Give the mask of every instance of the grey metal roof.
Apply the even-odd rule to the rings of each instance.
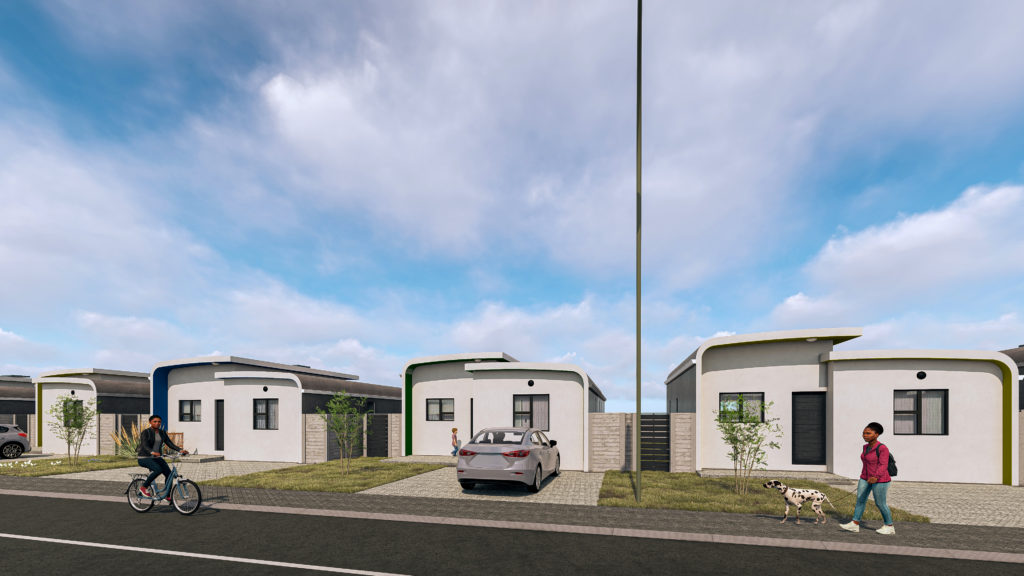
[[[332,394],[343,391],[352,395],[401,399],[401,387],[387,386],[362,382],[302,373],[296,373],[295,375],[300,381],[305,392]]]
[[[1000,351],[1007,355],[1015,362],[1019,365],[1024,365],[1024,344],[1016,348],[1007,350]]]
[[[39,383],[59,384],[63,381],[72,380],[88,380],[94,385],[97,396],[115,396],[149,398],[150,390],[150,385],[148,377],[128,377],[124,376],[116,377],[86,373],[63,376],[54,376],[37,379]]]
[[[12,384],[8,382],[0,381],[0,400],[23,400],[34,401],[34,390],[30,383],[28,386],[17,384]]]

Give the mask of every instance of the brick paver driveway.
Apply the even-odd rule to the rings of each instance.
[[[1024,528],[1024,488],[1001,485],[934,483],[920,482],[901,482],[895,479],[889,490],[887,500],[890,505],[915,513],[928,516],[934,524],[947,524]],[[854,492],[857,486],[836,486]],[[873,501],[869,499],[868,506],[873,507]]]
[[[473,490],[463,490],[458,482],[456,470],[453,466],[441,469],[366,490],[360,494],[499,501],[511,501],[554,504],[568,504],[596,506],[604,474],[573,471],[562,471],[558,477],[549,477],[544,483],[539,493],[529,493],[526,487],[478,484]]]

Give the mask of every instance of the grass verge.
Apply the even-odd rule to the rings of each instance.
[[[353,493],[427,472],[443,468],[443,465],[420,463],[384,463],[382,458],[353,458],[350,472],[343,473],[341,463],[337,461],[297,466],[238,476],[230,476],[203,482],[203,486],[222,486],[307,491],[338,492]]]
[[[741,496],[733,492],[733,478],[704,478],[692,473],[644,472],[642,478],[642,503],[635,501],[634,476],[632,472],[609,471],[605,473],[598,505],[611,506],[772,515],[782,517],[785,506],[780,494],[775,490],[764,489],[761,485],[765,480],[752,479],[749,494]],[[822,490],[835,505],[835,511],[826,502],[822,508],[831,520],[848,521],[853,515],[855,496],[841,489],[831,487],[826,484],[806,480],[779,478],[785,484],[796,487]],[[895,522],[929,522],[928,518],[889,506]],[[865,520],[882,520],[873,502],[869,499],[864,516]],[[815,519],[809,504],[802,509],[802,519]],[[791,507],[791,520],[795,513],[795,508]]]
[[[102,456],[80,456],[78,466],[72,466],[67,456],[41,459],[33,459],[17,461],[0,461],[0,475],[33,477],[111,469],[131,467],[137,466],[137,459],[104,455]]]

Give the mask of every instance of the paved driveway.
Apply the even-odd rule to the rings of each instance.
[[[544,483],[539,493],[529,493],[525,487],[493,485],[478,485],[472,490],[463,490],[458,482],[456,470],[453,466],[440,469],[366,490],[362,494],[496,501],[509,501],[556,504],[568,504],[596,506],[604,474],[573,471],[562,471],[558,477],[549,477]]]
[[[933,523],[1024,528],[1024,487],[999,485],[904,482],[895,479],[888,492],[887,501],[892,506],[929,517]],[[836,486],[855,493],[856,486]],[[868,507],[874,507],[873,502],[869,498]]]

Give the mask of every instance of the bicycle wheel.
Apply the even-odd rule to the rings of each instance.
[[[144,497],[141,492],[140,489],[144,481],[140,479],[135,479],[130,484],[126,493],[128,502],[134,511],[141,513],[149,511],[154,505],[154,500]]]
[[[202,496],[199,487],[192,480],[182,480],[172,489],[172,503],[179,513],[186,515],[192,514],[198,510],[202,501]]]

